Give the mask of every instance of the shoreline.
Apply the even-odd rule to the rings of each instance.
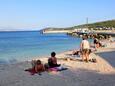
[[[107,47],[98,49],[98,51],[92,53],[95,55],[98,55],[95,53],[106,52],[108,51],[109,52],[115,51],[115,49],[114,45],[115,43],[111,43],[112,44],[108,43],[107,44],[108,46]],[[14,64],[26,62],[30,62],[31,60],[35,60],[39,59],[44,61],[44,59],[48,59],[50,57],[50,53],[49,55],[46,55],[42,56],[44,55],[40,56],[31,58],[27,60],[27,59],[16,61],[18,62],[14,62]],[[71,50],[62,51],[64,52],[57,53],[56,57],[58,58],[62,58],[63,56],[63,58],[70,57],[72,56],[67,56],[67,54],[71,54],[73,50],[77,50],[75,49],[69,49]],[[5,64],[0,64],[0,65],[4,65]],[[10,65],[10,63],[7,64]],[[102,58],[101,56],[100,58]],[[91,43],[91,45],[92,45],[92,44]],[[78,58],[78,57],[77,56],[77,58]]]
[[[23,71],[27,68],[30,68],[31,66],[30,61],[26,61],[17,63],[16,64],[0,65],[0,86],[36,86],[51,86],[52,84],[55,86],[114,86],[115,84],[115,67],[114,67],[109,63],[110,62],[97,54],[98,53],[109,52],[114,51],[113,53],[115,52],[115,43],[110,43],[112,44],[107,44],[109,45],[105,48],[100,48],[98,51],[91,54],[91,57],[93,57],[97,59],[97,63],[93,63],[91,62],[87,63],[79,61],[81,58],[77,57],[72,57],[72,58],[76,58],[77,60],[64,60],[58,59],[58,63],[59,63],[68,68],[69,69],[61,72],[50,72],[52,73],[44,72],[43,71],[42,76],[40,76],[37,74],[36,74],[33,76],[29,74],[30,73]],[[70,51],[67,51],[60,53],[55,56],[58,58],[62,58],[69,57],[71,58],[71,56],[68,55],[72,53],[72,50],[68,50]],[[39,59],[44,63],[48,62],[47,61],[47,58],[45,57],[43,58],[37,58],[35,59]],[[114,59],[111,60],[114,61]],[[104,55],[106,56],[105,53]],[[115,54],[111,54],[113,55]]]

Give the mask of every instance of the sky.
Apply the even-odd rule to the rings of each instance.
[[[0,0],[0,30],[37,30],[42,29],[48,27],[69,27],[86,23],[86,18],[88,18],[89,22],[90,23],[108,20],[115,19],[115,0]]]

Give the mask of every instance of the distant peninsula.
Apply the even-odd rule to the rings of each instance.
[[[52,28],[54,27],[45,28],[42,30],[44,34],[45,33],[66,33],[74,31],[73,30],[81,28],[81,29],[86,28],[88,28],[90,30],[105,30],[110,29],[108,30],[113,29],[115,30],[115,19],[113,20],[112,20],[97,22],[88,24],[84,24],[71,27],[65,28]]]

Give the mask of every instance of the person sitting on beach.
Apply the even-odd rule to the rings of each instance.
[[[56,56],[55,58],[56,54],[57,53],[53,52],[52,51],[51,56],[48,60],[48,62],[49,68],[58,67],[61,65],[59,64],[57,64],[57,60]]]
[[[80,45],[80,47],[82,54],[82,60],[88,62],[89,60],[90,49],[90,45],[88,41],[86,36],[84,36],[82,41]]]
[[[109,39],[110,44],[111,43],[115,41],[114,40],[112,36],[110,34]]]
[[[96,50],[101,47],[103,47],[101,42],[96,38],[94,38],[94,46],[95,50]]]
[[[98,46],[98,39],[96,38],[94,38],[94,42],[93,40],[95,50],[97,50]]]

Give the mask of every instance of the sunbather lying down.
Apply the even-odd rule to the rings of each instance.
[[[40,76],[41,74],[41,72],[45,71],[45,67],[44,66],[41,62],[40,60],[32,60],[31,65],[32,63],[32,68],[27,69],[24,71],[29,71],[31,74],[32,75],[36,74],[37,72]]]
[[[28,71],[32,74],[30,75],[33,75],[37,73],[40,75],[41,75],[41,72],[48,71],[55,71],[53,70],[57,71],[66,70],[67,68],[61,66],[61,64],[57,64],[57,58],[55,57],[56,53],[54,51],[53,53],[52,51],[51,56],[48,60],[48,63],[44,64],[39,60],[32,60],[31,65],[32,63],[32,68],[27,69],[24,71]]]

